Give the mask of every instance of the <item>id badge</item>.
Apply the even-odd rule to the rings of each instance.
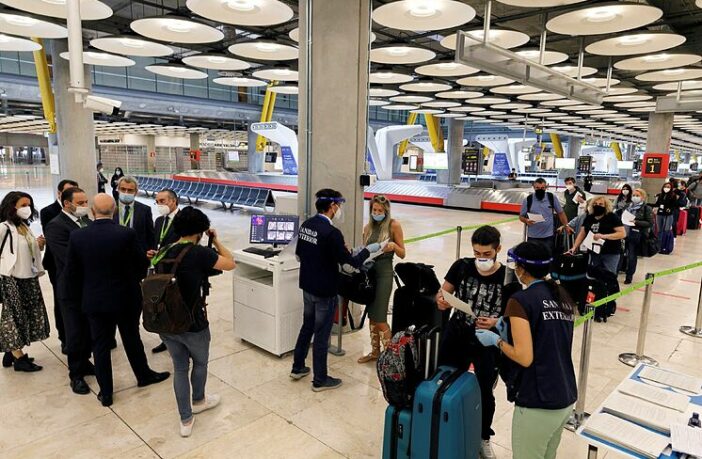
[[[602,245],[597,244],[593,244],[593,252],[597,254],[600,254]]]

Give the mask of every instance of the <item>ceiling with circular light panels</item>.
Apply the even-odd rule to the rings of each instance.
[[[190,20],[189,18],[176,16],[168,16],[164,17],[155,17],[139,19],[132,22],[130,26],[134,32],[145,37],[166,42],[190,44],[197,44],[219,42],[224,38],[224,34],[216,28],[197,21]]]
[[[171,47],[163,44],[147,40],[135,35],[126,35],[122,36],[110,36],[92,39],[89,45],[106,52],[130,56],[149,57],[161,57],[173,55],[174,51]]]
[[[66,28],[53,22],[28,15],[16,13],[0,12],[0,33],[30,38],[39,38],[52,39],[65,38],[69,35]]]
[[[663,11],[655,7],[641,4],[619,2],[615,4],[596,5],[579,9],[559,15],[549,20],[546,24],[547,31],[559,34],[576,36],[587,35],[600,35],[632,30],[649,24],[657,20],[663,15]]]
[[[155,74],[174,78],[189,79],[204,79],[208,77],[207,73],[197,69],[183,65],[172,63],[174,64],[157,64],[149,65],[145,67],[146,70]]]
[[[182,60],[186,65],[207,69],[217,70],[236,71],[245,70],[250,68],[250,64],[244,61],[235,58],[220,54],[198,54],[196,55],[184,57]]]
[[[222,1],[200,0],[187,0],[186,4],[188,9],[194,13],[211,20],[228,24],[247,26],[270,26],[284,23],[292,19],[294,15],[292,8],[277,0],[230,0]]]
[[[27,52],[31,52],[42,49],[42,45],[33,41],[28,39],[11,36],[10,35],[0,34],[0,51]]]
[[[93,65],[111,67],[127,67],[135,65],[135,61],[126,57],[102,52],[90,51],[83,51],[83,63],[89,65]],[[69,52],[68,51],[60,53],[60,57],[66,60],[69,60]]]
[[[27,12],[50,17],[65,19],[67,16],[67,6],[65,0],[1,0],[0,3]],[[112,9],[104,3],[98,0],[80,0],[80,11],[82,20],[91,21],[109,18],[113,13]]]
[[[463,25],[468,23],[475,17],[476,13],[472,7],[462,2],[453,0],[402,0],[388,3],[375,9],[372,16],[373,21],[385,27],[399,30],[418,31],[440,30]]]

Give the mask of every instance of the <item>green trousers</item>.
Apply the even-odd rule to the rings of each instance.
[[[572,406],[556,410],[529,408],[515,406],[512,424],[512,443],[513,459],[555,459],[560,441],[563,429],[572,412]]]

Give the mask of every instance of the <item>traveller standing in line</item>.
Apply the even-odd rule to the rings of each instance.
[[[502,353],[506,365],[501,373],[507,387],[507,399],[515,404],[512,422],[512,443],[513,459],[555,459],[564,426],[571,415],[573,405],[577,399],[577,387],[571,353],[573,338],[575,307],[565,290],[548,277],[550,273],[550,256],[544,252],[541,246],[530,242],[525,242],[512,249],[509,254],[515,263],[515,276],[526,289],[517,292],[508,300],[503,322],[497,324],[500,335],[488,330],[478,330],[475,335],[482,345],[497,347]]]
[[[98,162],[96,167],[97,171],[97,187],[98,193],[105,193],[105,188],[107,183],[107,179],[104,175],[104,170],[102,162]]]
[[[184,437],[190,437],[195,419],[193,415],[215,407],[220,403],[220,395],[205,393],[211,336],[206,312],[205,287],[209,276],[215,274],[216,270],[232,271],[236,266],[232,254],[220,241],[215,231],[211,229],[208,217],[200,210],[189,206],[176,213],[173,223],[173,230],[178,239],[174,242],[163,246],[152,260],[157,273],[169,273],[173,264],[165,261],[175,259],[183,250],[187,250],[176,270],[175,277],[184,302],[192,312],[193,324],[187,332],[179,334],[160,334],[162,340],[167,348],[173,362],[174,372],[173,384],[180,417],[180,434]],[[199,244],[205,233],[211,238],[214,249]],[[189,370],[192,359],[192,371]]]
[[[656,196],[656,200],[654,206],[654,212],[656,215],[656,227],[658,232],[659,240],[664,232],[668,232],[673,230],[674,216],[675,211],[679,208],[678,197],[673,189],[673,185],[668,182],[663,185],[661,192]],[[662,242],[660,247],[663,247]]]
[[[366,306],[370,323],[371,349],[370,353],[358,359],[358,363],[365,363],[377,360],[380,353],[381,342],[384,349],[393,337],[387,320],[388,307],[393,285],[393,258],[395,254],[403,260],[406,255],[403,232],[399,221],[391,218],[391,203],[384,195],[376,195],[370,200],[369,207],[370,219],[363,232],[364,245],[389,241],[383,250],[383,254],[376,258],[369,274],[376,282],[375,299]]]
[[[121,167],[116,167],[113,176],[111,177],[111,181],[112,195],[115,201],[118,202],[119,198],[118,183],[121,178],[124,177],[124,174]]]
[[[619,261],[622,251],[622,240],[627,236],[622,221],[613,211],[613,203],[602,195],[592,199],[589,204],[588,213],[572,247],[570,253],[576,253],[588,234],[592,232],[594,241],[604,241],[602,245],[593,243],[588,249],[589,253],[589,267],[594,268],[602,268],[616,276],[618,272]]]
[[[580,203],[586,201],[586,194],[576,185],[576,181],[574,177],[567,177],[565,180],[566,189],[563,193],[564,201],[563,210],[566,215],[566,217],[569,222],[578,216]]]
[[[624,184],[621,189],[620,193],[617,197],[614,204],[614,211],[620,218],[624,211],[628,209],[632,202],[632,187],[628,184]]]
[[[627,260],[625,284],[631,284],[637,267],[638,257],[641,253],[641,247],[649,237],[655,237],[653,234],[653,209],[646,203],[647,195],[645,189],[638,189],[633,192],[632,203],[628,210],[631,213],[635,216],[634,225],[633,227],[626,226],[627,234],[626,242],[627,254]]]
[[[43,369],[21,350],[34,342],[44,340],[49,337],[50,330],[48,318],[38,278],[44,274],[41,252],[46,244],[43,236],[35,237],[29,226],[32,221],[37,215],[32,198],[29,194],[19,191],[11,191],[5,196],[0,204],[0,281],[0,293],[2,300],[2,314],[0,320],[0,349],[4,354],[2,364],[5,369],[14,366],[14,371],[33,372]]]
[[[527,226],[527,240],[540,244],[550,252],[548,253],[553,253],[554,247],[554,240],[556,224],[555,220],[556,216],[567,232],[573,232],[568,225],[568,221],[559,201],[553,194],[547,191],[547,182],[542,178],[537,178],[533,183],[534,192],[524,199],[521,206],[520,215],[519,220]],[[530,218],[529,214],[542,216],[543,221],[535,221]]]
[[[314,336],[313,355],[314,378],[312,388],[315,392],[338,388],[342,383],[341,379],[329,376],[327,372],[327,355],[334,314],[338,303],[339,275],[339,265],[348,264],[357,268],[373,253],[377,252],[383,247],[378,243],[371,244],[354,256],[346,248],[342,232],[332,224],[341,218],[344,198],[337,190],[324,189],[317,191],[315,206],[318,214],[308,219],[300,226],[296,251],[300,263],[300,272],[299,285],[303,291],[304,311],[303,322],[294,351],[294,359],[290,377],[298,380],[310,374],[310,368],[304,365],[312,339]]]

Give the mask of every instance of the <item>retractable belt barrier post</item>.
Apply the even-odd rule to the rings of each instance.
[[[335,346],[331,345],[331,334],[329,340],[330,340],[330,344],[328,349],[328,353],[337,356],[344,356],[345,352],[342,347],[343,323],[343,299],[341,303],[339,303],[340,297],[337,297],[337,345]]]
[[[461,258],[461,253],[462,233],[463,229],[461,226],[457,226],[456,230],[457,234],[456,251],[456,258],[457,260]]]
[[[680,331],[685,334],[693,337],[702,338],[702,281],[701,281],[696,318],[694,326],[684,326],[680,327]]]
[[[523,242],[525,242],[527,241],[528,227],[525,223],[523,226]]]
[[[637,344],[635,353],[623,353],[619,355],[619,360],[626,365],[633,367],[640,363],[644,363],[648,365],[657,366],[658,362],[654,359],[644,355],[644,351],[650,305],[653,288],[653,283],[655,279],[655,274],[649,272],[646,276],[647,283],[645,291],[638,333]]]
[[[583,317],[589,317],[583,323],[583,333],[578,378],[578,398],[572,415],[565,427],[569,430],[575,432],[584,422],[590,415],[585,410],[585,404],[591,347],[592,331],[592,325],[594,313],[594,308],[589,303],[586,307],[587,314]]]

